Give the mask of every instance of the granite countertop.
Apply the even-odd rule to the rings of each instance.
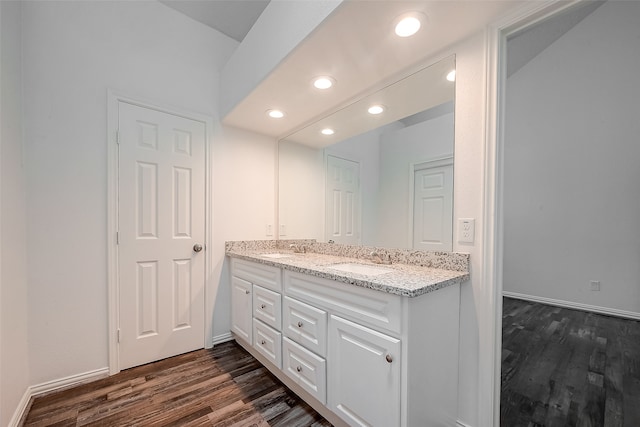
[[[236,248],[227,249],[226,254],[231,257],[252,261],[301,273],[398,295],[409,297],[416,297],[449,286],[467,281],[470,277],[468,271],[459,271],[398,263],[388,264],[377,264],[363,258],[354,258],[309,252],[305,253],[296,253],[282,249],[260,250]],[[380,269],[391,270],[383,274],[371,275],[340,271],[331,268],[333,266],[344,263],[365,265]],[[276,258],[265,256],[271,254],[281,254],[287,257]]]

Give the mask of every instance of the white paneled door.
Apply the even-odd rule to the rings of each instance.
[[[118,187],[119,209],[118,213],[119,331],[119,368],[124,369],[204,347],[204,300],[205,258],[203,249],[205,233],[205,123],[123,102],[118,103],[118,136],[119,146]]]
[[[453,227],[453,164],[449,162],[441,162],[436,166],[417,167],[414,173],[413,249],[433,251],[452,251],[453,241],[452,231]]]
[[[349,160],[329,155],[327,159],[326,204],[326,220],[327,239],[341,244],[360,244],[360,198],[359,163]]]

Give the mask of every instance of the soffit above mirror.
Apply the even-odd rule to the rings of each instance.
[[[321,117],[340,109],[366,94],[377,90],[402,77],[402,72],[409,73],[422,62],[445,47],[463,39],[480,30],[500,15],[517,6],[521,2],[491,1],[347,1],[342,4],[241,102],[222,120],[224,124],[279,138],[289,135]],[[399,38],[393,32],[393,24],[397,17],[411,11],[421,12],[427,17],[418,33],[411,37]],[[319,91],[312,86],[312,79],[320,75],[331,75],[336,81],[335,87],[325,91]],[[285,118],[272,120],[264,113],[271,108],[285,111]]]

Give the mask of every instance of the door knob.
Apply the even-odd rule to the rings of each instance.
[[[203,247],[201,244],[195,244],[193,247],[194,252],[198,252],[202,251]]]

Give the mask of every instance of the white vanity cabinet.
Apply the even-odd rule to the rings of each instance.
[[[328,279],[233,258],[232,263],[233,332],[239,342],[288,386],[335,425],[395,427],[429,426],[435,427],[456,425],[457,410],[458,357],[460,285],[456,284],[416,297],[411,298]]]
[[[232,310],[232,331],[236,337],[241,339],[253,347],[278,368],[282,368],[282,336],[281,332],[282,312],[281,304],[282,272],[279,268],[238,259],[231,260]]]

